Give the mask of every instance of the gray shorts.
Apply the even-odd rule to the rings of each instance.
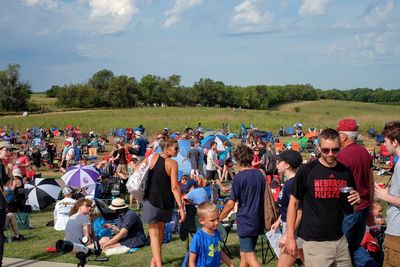
[[[143,203],[143,208],[142,219],[143,223],[147,224],[151,224],[161,222],[168,223],[172,220],[173,210],[163,210],[159,208],[152,205],[148,200],[144,200]]]

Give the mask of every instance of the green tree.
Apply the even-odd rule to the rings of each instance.
[[[19,111],[26,110],[28,106],[28,101],[32,92],[30,84],[26,82],[20,81],[20,65],[16,64],[9,64],[6,70],[0,71],[0,110],[7,111]]]
[[[62,88],[64,87],[61,87],[57,85],[53,85],[51,88],[46,91],[46,97],[57,97],[59,92],[64,89]]]

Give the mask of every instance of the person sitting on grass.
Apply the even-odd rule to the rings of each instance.
[[[138,214],[133,211],[129,209],[129,205],[126,204],[124,200],[120,198],[117,198],[111,201],[110,209],[115,210],[118,215],[118,220],[117,225],[107,224],[104,225],[105,228],[110,229],[117,233],[111,238],[107,236],[100,239],[100,243],[101,249],[105,251],[112,248],[121,246],[125,246],[129,248],[137,248],[145,246],[148,242],[146,236],[144,232],[143,224]]]
[[[70,187],[66,187],[62,189],[62,192],[64,196],[64,198],[56,203],[55,208],[53,213],[54,217],[54,229],[58,231],[64,231],[69,218],[69,214],[71,210],[76,202],[76,201],[73,197],[73,191]]]
[[[79,244],[83,243],[87,244],[91,244],[92,240],[90,235],[91,231],[91,221],[89,217],[89,214],[91,210],[92,205],[92,201],[84,198],[79,198],[70,212],[70,217],[67,222],[65,229],[65,235],[64,240]]]
[[[17,223],[17,221],[15,213],[9,212],[8,212],[6,216],[6,224],[7,228],[10,227],[13,233],[12,241],[23,241],[27,239],[23,236],[24,235],[19,234]]]
[[[197,212],[200,224],[203,225],[201,229],[197,231],[192,240],[190,246],[189,267],[197,267],[220,266],[221,259],[227,266],[233,266],[229,258],[221,248],[221,243],[222,243],[220,234],[218,230],[219,216],[217,207],[211,202],[204,202],[198,206]]]

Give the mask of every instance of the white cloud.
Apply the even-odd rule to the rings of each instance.
[[[366,9],[364,13],[364,18],[368,26],[369,25],[374,25],[383,20],[387,18],[390,13],[395,9],[395,5],[394,0],[389,0],[385,2],[387,3],[381,3],[374,5],[369,5]]]
[[[138,8],[135,5],[132,0],[90,0],[89,5],[91,9],[90,14],[90,19],[94,22],[99,23],[98,31],[105,33],[114,33],[118,32],[123,31],[127,28],[132,20],[133,16],[138,12]]]
[[[230,27],[235,30],[242,31],[259,31],[266,30],[274,19],[274,15],[269,11],[265,8],[266,1],[258,0],[245,0],[234,8],[234,13],[230,20]]]
[[[164,15],[167,17],[163,24],[164,28],[168,28],[172,26],[180,21],[184,13],[203,2],[203,0],[175,0],[175,2],[173,6],[169,9],[164,12]]]
[[[302,4],[299,10],[299,15],[302,16],[312,16],[321,15],[325,14],[327,5],[329,1],[330,0],[303,0]]]
[[[43,8],[48,9],[50,10],[58,7],[58,5],[56,1],[54,0],[24,0],[25,4],[29,6],[38,6]]]

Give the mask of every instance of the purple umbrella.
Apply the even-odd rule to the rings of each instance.
[[[72,187],[78,187],[80,188],[95,184],[100,175],[94,167],[81,165],[76,165],[78,166],[73,166],[67,169],[66,173],[61,177],[65,184]]]

